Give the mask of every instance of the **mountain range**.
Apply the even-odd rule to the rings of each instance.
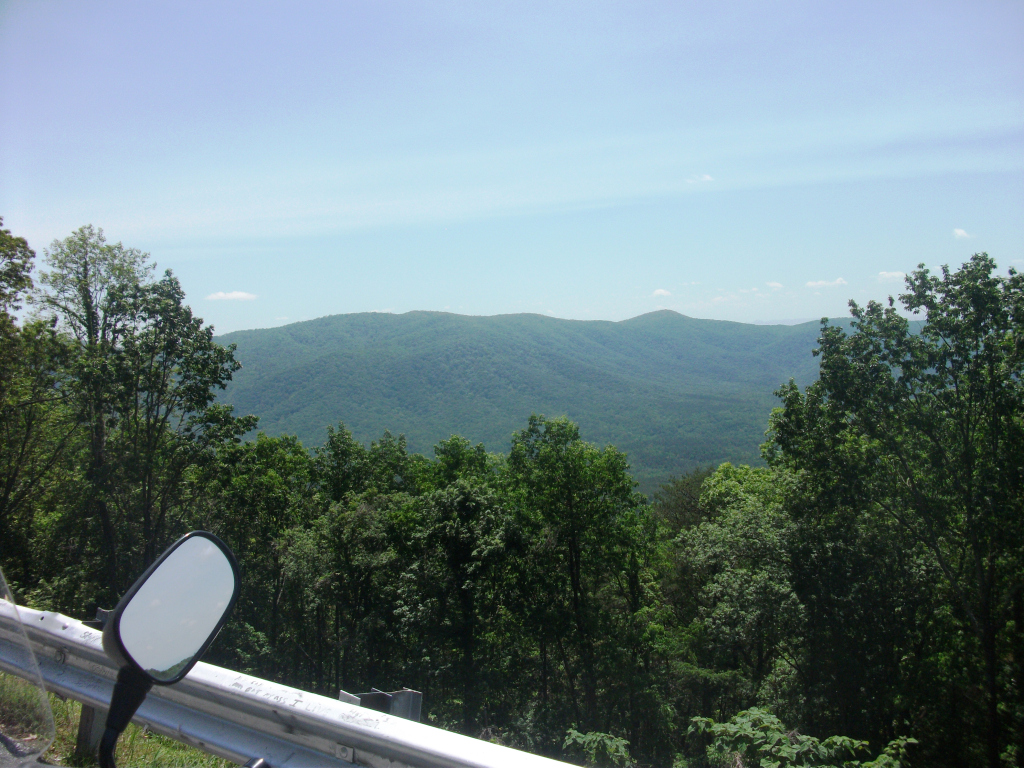
[[[244,365],[221,397],[239,412],[259,415],[259,429],[270,434],[296,434],[307,447],[321,445],[328,426],[343,422],[361,442],[379,438],[385,429],[406,435],[410,451],[430,455],[436,442],[456,433],[495,452],[507,452],[513,431],[524,428],[531,413],[568,417],[579,424],[583,438],[600,445],[612,444],[627,453],[641,490],[650,493],[675,474],[721,462],[760,463],[759,449],[772,407],[779,404],[772,392],[791,377],[804,386],[817,376],[817,360],[811,355],[821,326],[818,322],[771,326],[697,319],[664,309],[620,322],[567,320],[532,314],[469,316],[437,312],[343,314],[272,328],[233,332],[218,337],[218,343],[237,345],[236,358]]]

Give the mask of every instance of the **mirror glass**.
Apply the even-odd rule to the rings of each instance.
[[[0,572],[0,767],[23,765],[45,751],[54,738],[54,724],[47,694],[33,653],[18,615],[17,608]]]
[[[119,633],[124,648],[135,663],[155,679],[164,681],[173,680],[192,660],[212,635],[231,601],[235,588],[235,576],[233,568],[222,550],[211,540],[201,536],[195,536],[183,542],[152,573],[126,605],[120,618]]]

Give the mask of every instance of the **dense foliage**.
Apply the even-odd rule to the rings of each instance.
[[[365,443],[379,436],[382,424],[405,434],[411,451],[428,455],[436,443],[455,433],[495,451],[508,452],[510,435],[535,412],[568,416],[596,444],[612,444],[629,454],[634,477],[643,492],[651,494],[671,477],[698,467],[725,462],[759,464],[766,416],[774,404],[772,390],[791,377],[803,386],[817,376],[817,363],[809,353],[817,334],[816,322],[792,326],[764,326],[690,318],[665,309],[621,322],[574,321],[529,314],[478,317],[432,312],[342,314],[275,328],[233,332],[217,340],[236,344],[243,367],[220,398],[243,412],[260,414],[260,429],[270,435],[295,434],[308,446],[322,443],[324,427],[342,420],[357,439]]]
[[[154,278],[147,255],[106,241],[89,226],[50,246],[38,289],[30,293],[33,254],[23,239],[0,233],[0,430],[0,561],[21,600],[83,618],[111,604],[163,547],[191,528],[209,529],[228,541],[243,566],[243,595],[210,655],[218,663],[329,695],[406,686],[423,691],[425,719],[441,727],[593,766],[998,766],[1020,764],[1024,731],[1022,688],[1024,413],[1021,277],[999,276],[987,255],[935,277],[923,268],[909,277],[903,306],[928,314],[921,329],[890,307],[853,305],[853,323],[820,330],[820,378],[802,391],[793,381],[778,390],[783,404],[771,414],[764,466],[706,466],[678,475],[649,501],[638,493],[624,452],[584,441],[575,422],[532,415],[513,432],[508,453],[494,453],[457,435],[437,442],[431,458],[408,450],[405,438],[386,431],[367,445],[338,423],[311,452],[295,437],[251,434],[256,417],[236,415],[214,397],[238,369],[234,348],[216,345],[210,328],[192,315],[172,274]],[[26,321],[15,314],[27,294],[38,310]]]

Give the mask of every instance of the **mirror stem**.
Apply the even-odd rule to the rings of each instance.
[[[106,728],[99,747],[99,768],[115,768],[114,753],[118,738],[128,725],[152,686],[151,679],[133,666],[127,665],[119,670],[106,723]]]

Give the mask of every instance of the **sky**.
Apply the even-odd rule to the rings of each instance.
[[[664,308],[703,318],[772,324],[844,315],[848,300],[882,299],[901,290],[901,276],[921,264],[956,266],[983,250],[1003,268],[1024,268],[1024,2],[1006,2],[512,2],[193,2],[0,0],[0,211],[5,227],[27,239],[43,261],[48,245],[87,223],[103,228],[108,240],[143,249],[180,279],[192,309],[220,332],[278,325],[343,312],[432,310],[478,315],[535,312],[566,318],[620,320]]]

